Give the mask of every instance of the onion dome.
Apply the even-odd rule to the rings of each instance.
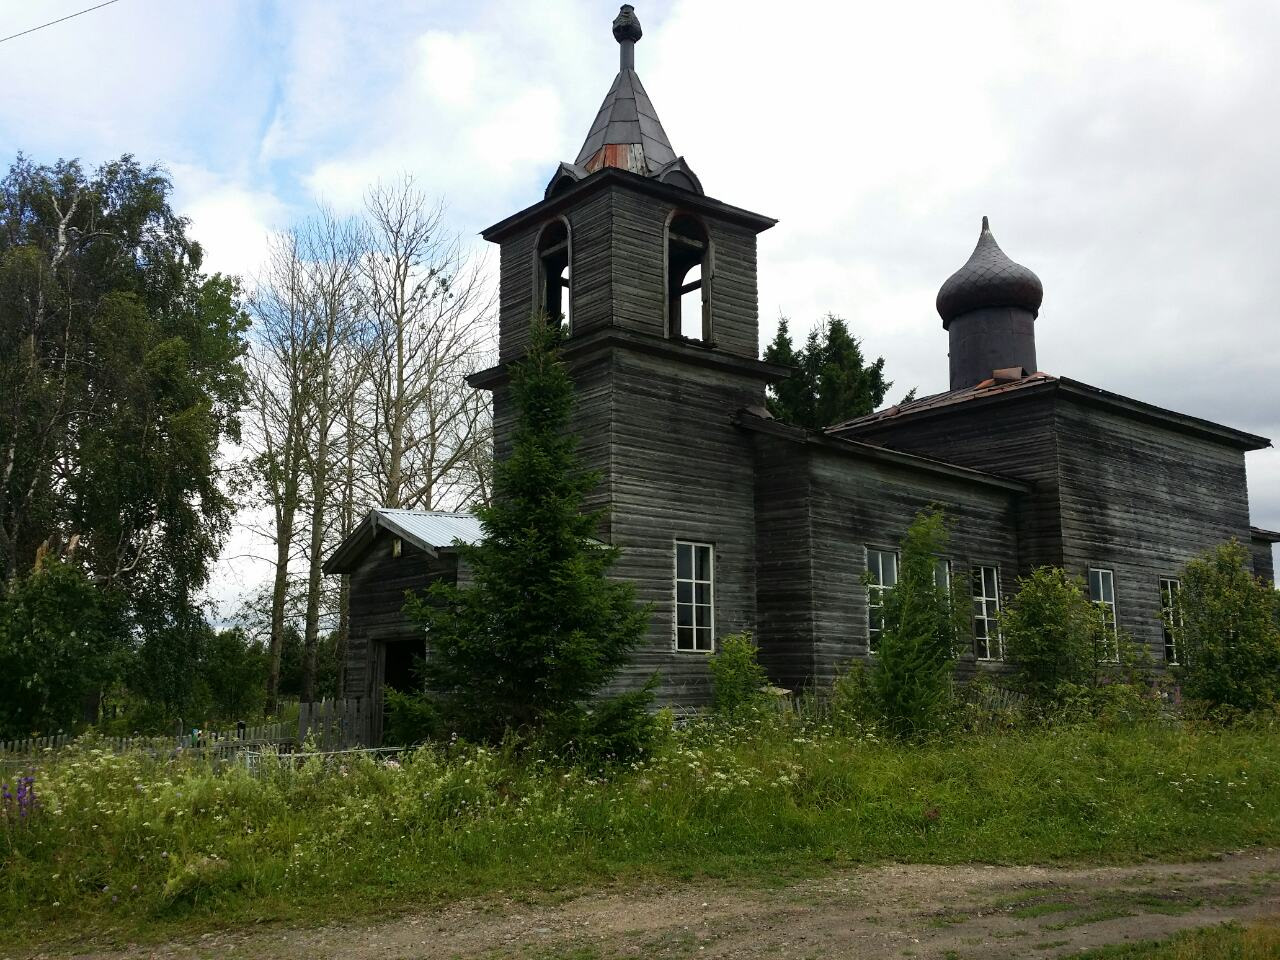
[[[966,263],[946,280],[938,292],[936,306],[946,329],[955,317],[977,310],[993,308],[1017,308],[1037,316],[1043,297],[1043,284],[1033,271],[1009,259],[997,243],[990,229],[988,218],[983,216],[980,236],[972,254]]]

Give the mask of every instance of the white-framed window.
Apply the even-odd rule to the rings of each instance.
[[[675,541],[675,650],[683,652],[712,652],[714,648],[714,550],[711,544],[683,541]]]
[[[1161,615],[1166,663],[1175,664],[1181,663],[1179,645],[1182,622],[1181,610],[1178,601],[1181,586],[1179,578],[1161,577],[1159,581],[1161,604]]]
[[[976,658],[980,660],[1001,660],[1004,656],[1002,637],[999,630],[998,617],[1000,609],[999,568],[993,565],[977,565],[973,570],[974,633]]]
[[[873,653],[878,650],[884,627],[884,601],[887,594],[896,586],[898,578],[898,554],[892,551],[866,547],[866,568],[868,572],[867,595],[868,636],[868,650]]]
[[[941,587],[949,596],[951,591],[951,562],[943,558],[935,559],[934,576],[934,586]]]
[[[1114,574],[1111,569],[1090,567],[1089,572],[1090,599],[1099,606],[1105,634],[1105,647],[1100,658],[1104,662],[1115,662],[1119,660]]]

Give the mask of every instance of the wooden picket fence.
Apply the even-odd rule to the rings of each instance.
[[[302,745],[309,742],[322,752],[374,746],[379,724],[370,698],[351,698],[320,701],[300,704],[296,743]]]
[[[282,722],[252,727],[241,724],[230,730],[216,730],[194,729],[188,733],[172,736],[104,737],[95,740],[96,747],[117,752],[139,749],[154,753],[190,750],[223,753],[251,746],[277,745],[288,747],[293,746],[295,729],[292,723]],[[0,741],[0,756],[17,757],[28,756],[66,747],[78,738],[74,735],[59,734],[51,736],[4,741]]]

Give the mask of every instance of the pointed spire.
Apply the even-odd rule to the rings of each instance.
[[[623,4],[612,26],[612,32],[620,47],[620,70],[603,102],[576,161],[590,173],[608,165],[651,177],[676,159],[676,155],[634,68],[634,45],[642,36],[642,29],[631,5]]]

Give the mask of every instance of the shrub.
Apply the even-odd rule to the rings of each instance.
[[[725,636],[721,639],[718,652],[709,659],[713,690],[714,706],[718,713],[731,714],[751,706],[761,704],[766,698],[765,688],[769,685],[765,669],[758,663],[756,646],[749,632]]]
[[[601,700],[587,707],[575,706],[549,719],[543,735],[543,744],[555,757],[598,771],[616,764],[628,764],[648,757],[661,737],[662,723],[651,711],[656,676],[640,690]]]
[[[13,584],[0,599],[0,736],[21,736],[64,729],[95,719],[97,701],[105,688],[119,674],[127,635],[120,598],[95,586],[76,564],[46,558],[29,575]]]
[[[1058,567],[1038,567],[1027,577],[1017,579],[1018,591],[1009,600],[999,619],[1007,661],[1014,668],[1017,684],[1027,695],[1042,703],[1054,700],[1063,686],[1092,687],[1096,678],[1096,651],[1103,643],[1112,641],[1104,635],[1106,628],[1097,608],[1085,595],[1081,582]]]
[[[411,746],[437,738],[442,733],[443,723],[437,703],[426,694],[402,692],[389,687],[384,690],[387,713],[383,739],[385,743],[401,746]]]
[[[849,664],[848,668],[837,676],[831,687],[828,706],[830,717],[835,729],[848,733],[875,726],[879,717],[875,705],[875,691],[871,683],[871,675],[865,664],[857,660]]]
[[[1230,712],[1250,712],[1280,704],[1280,593],[1250,573],[1248,553],[1234,540],[1188,563],[1183,572],[1178,604],[1184,665],[1178,671],[1184,695],[1214,709]]]
[[[883,632],[870,679],[876,706],[887,731],[901,738],[916,738],[941,729],[948,722],[953,702],[953,671],[958,642],[966,620],[960,597],[964,589],[955,585],[950,592],[936,580],[937,558],[944,553],[948,538],[943,515],[937,507],[919,512],[902,542],[897,584],[885,594]]]

